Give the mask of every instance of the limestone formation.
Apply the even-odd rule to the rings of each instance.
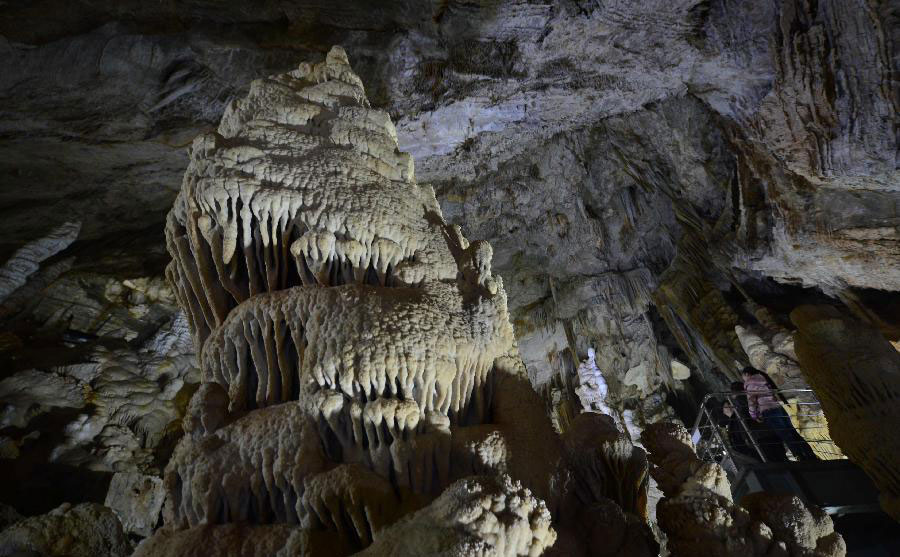
[[[319,539],[312,533],[306,530],[300,530],[288,524],[255,525],[244,523],[219,525],[207,524],[187,530],[162,529],[153,537],[146,540],[139,545],[134,555],[155,555],[162,556],[177,555],[187,557],[204,557],[213,555],[223,557],[289,557],[297,555],[315,555],[316,549],[323,554],[347,554],[352,550],[339,539],[330,539],[320,545]]]
[[[657,423],[651,425],[643,432],[642,441],[649,451],[652,474],[665,494],[657,508],[658,524],[667,536],[667,548],[674,557],[699,555],[720,556],[744,555],[774,556],[842,557],[846,552],[844,541],[835,531],[830,518],[821,510],[808,508],[795,496],[772,495],[761,493],[749,495],[737,505],[732,501],[730,485],[723,469],[716,463],[701,461],[696,455],[689,432],[682,425],[673,423]]]
[[[689,219],[690,224],[699,228],[686,231],[679,240],[676,255],[661,277],[659,287],[653,294],[655,303],[683,351],[688,354],[693,362],[711,362],[721,371],[732,371],[731,379],[740,378],[733,362],[744,362],[745,358],[741,345],[734,331],[738,323],[738,317],[726,301],[722,293],[707,277],[707,269],[712,263],[706,239],[716,234],[708,226],[704,228],[697,219]],[[680,209],[693,213],[692,209],[683,207]]]
[[[187,408],[182,428],[186,433],[165,470],[165,527],[139,547],[139,556],[200,552],[205,538],[221,549],[237,536],[260,541],[232,554],[258,555],[259,548],[314,555],[330,544],[335,556],[368,548],[369,554],[538,555],[555,543],[553,519],[590,524],[592,513],[624,518],[622,552],[639,547],[649,556],[655,545],[646,523],[646,460],[614,427],[604,442],[573,431],[575,442],[592,442],[598,450],[582,454],[573,446],[565,453],[526,377],[514,343],[502,281],[491,274],[491,245],[466,241],[458,227],[445,225],[432,191],[415,184],[410,156],[397,151],[394,127],[385,113],[371,109],[343,50],[335,46],[323,62],[253,83],[249,95],[228,108],[218,131],[195,139],[181,192],[167,222],[166,237],[173,260],[167,272],[190,324],[200,360],[202,383]],[[576,555],[593,551],[570,525],[563,524]],[[587,543],[602,543],[600,532]]]
[[[118,518],[109,508],[93,503],[85,503],[75,506],[65,504],[43,515],[22,519],[0,532],[0,556],[7,557],[36,554],[51,557],[127,557],[131,552],[131,545],[123,530]]]
[[[611,416],[617,416],[607,404],[608,390],[606,381],[596,363],[595,352],[592,347],[588,352],[588,359],[581,363],[577,371],[579,383],[576,392],[584,409],[588,411],[594,411]]]
[[[150,535],[157,525],[165,495],[162,483],[159,477],[134,473],[121,472],[113,475],[104,503],[105,506],[111,508],[119,518],[123,528],[128,533],[132,533],[144,537]]]
[[[25,285],[28,278],[38,270],[41,262],[62,251],[74,242],[78,236],[81,226],[81,222],[66,222],[53,230],[47,235],[27,244],[15,252],[0,268],[0,302],[4,301],[7,297],[19,288]]]
[[[594,413],[582,413],[577,416],[564,437],[566,451],[576,485],[574,492],[582,504],[591,504],[604,498],[611,499],[624,511],[646,520],[647,510],[648,465],[645,451],[633,445],[625,434],[617,430],[613,421],[607,416]]]
[[[212,462],[234,447],[229,437],[259,405],[286,399],[301,405],[300,382],[281,382],[284,367],[301,360],[291,337],[284,350],[252,347],[267,325],[303,341],[347,328],[346,343],[322,350],[353,352],[367,331],[330,322],[310,333],[289,302],[262,303],[252,312],[235,307],[251,300],[248,258],[256,262],[254,296],[268,293],[268,269],[284,271],[285,285],[331,279],[317,264],[307,235],[300,273],[289,250],[305,233],[306,217],[295,238],[277,242],[286,257],[266,264],[265,225],[250,223],[251,243],[226,225],[242,217],[200,213],[186,259],[209,263],[214,282],[234,289],[208,301],[207,276],[185,270],[181,285],[203,292],[189,312],[198,335],[214,334],[206,318],[227,320],[231,336],[248,317],[230,364],[227,344],[204,343],[219,360],[224,384],[207,382],[182,422],[200,374],[160,369],[174,362],[153,332],[172,315],[155,303],[135,303],[139,292],[149,300],[169,258],[162,229],[190,158],[185,149],[197,135],[216,129],[228,105],[249,93],[251,80],[296,69],[297,57],[325,54],[332,43],[346,44],[374,107],[392,115],[399,148],[415,157],[418,189],[434,188],[445,224],[459,224],[468,238],[492,243],[492,275],[503,277],[508,311],[531,382],[553,402],[555,423],[568,430],[576,417],[575,358],[594,346],[613,406],[631,433],[676,409],[682,414],[709,392],[723,391],[746,347],[732,332],[737,324],[758,337],[775,353],[798,359],[747,321],[744,297],[769,306],[781,322],[799,300],[850,299],[898,332],[896,297],[900,290],[897,141],[897,11],[894,0],[779,0],[758,2],[687,0],[388,2],[297,0],[254,4],[231,1],[5,2],[0,20],[0,263],[65,220],[84,223],[76,243],[48,258],[0,307],[0,464],[26,470],[13,482],[1,482],[4,499],[30,515],[35,483],[48,486],[44,509],[87,496],[63,491],[32,462],[71,465],[73,475],[135,471],[148,475],[165,466],[183,429],[198,447],[204,438],[228,439],[228,446],[178,451]],[[501,468],[540,497],[556,517],[566,474],[550,490],[523,476],[548,477],[558,453],[531,411],[498,415],[500,374],[490,369],[487,415],[419,417],[414,443],[448,453],[434,486]],[[346,394],[328,429],[328,462],[340,446],[340,464],[380,476],[395,463],[393,431],[368,431],[365,419],[412,411]],[[269,155],[232,161],[237,181],[268,172],[263,188],[318,191],[281,186],[298,176],[289,152],[326,135],[306,126],[267,126],[268,132],[296,135],[285,142],[245,140],[234,129],[265,129],[231,114],[217,141],[234,142],[244,158],[253,146]],[[233,258],[214,258],[216,225],[236,236]],[[330,161],[356,158],[357,149],[329,141],[317,153]],[[599,502],[594,515],[625,521],[622,510]],[[238,347],[256,368],[265,359],[265,374],[240,370]],[[361,375],[371,362],[353,361],[333,370]],[[358,412],[361,438],[379,443],[357,449],[353,413]],[[289,113],[296,103],[266,102],[262,108]],[[447,345],[480,336],[454,332]],[[105,293],[97,277],[123,285]],[[389,219],[376,207],[373,230]],[[560,523],[555,548],[568,548]],[[377,264],[361,281],[379,282]],[[231,390],[247,395],[231,410]],[[238,539],[254,528],[224,529]],[[452,274],[474,265],[454,260]],[[316,488],[337,485],[342,471]],[[342,160],[329,168],[362,168]],[[333,123],[361,121],[337,114]],[[202,236],[207,217],[212,244]]]
[[[735,332],[752,366],[767,373],[781,389],[801,389],[807,387],[802,375],[802,371],[796,361],[776,351],[757,332],[739,325],[735,327]],[[795,397],[797,393],[788,393],[788,396]]]
[[[623,555],[652,557],[658,554],[659,546],[648,524],[648,467],[644,450],[634,446],[626,434],[618,430],[612,418],[595,412],[584,412],[576,416],[563,436],[563,440],[570,471],[569,485],[560,510],[560,541],[553,549],[551,555]]]
[[[42,322],[39,332],[30,335],[16,331],[20,346],[4,352],[6,373],[0,382],[0,427],[14,427],[12,440],[0,443],[0,455],[21,457],[23,462],[45,452],[40,458],[92,472],[159,474],[181,431],[181,417],[199,378],[187,323],[163,277],[123,279],[91,274],[77,274],[61,277],[31,293],[28,303],[33,309],[32,318]],[[12,483],[15,491],[27,497],[36,485],[30,481]],[[16,291],[16,297],[36,286],[34,281]],[[91,501],[102,500],[103,492],[91,494]],[[52,435],[45,429],[48,422],[56,424]],[[37,485],[47,484],[47,477],[35,478]],[[60,498],[49,503],[60,504]]]
[[[842,458],[842,454],[831,438],[828,421],[822,413],[816,397],[812,393],[802,392],[810,387],[803,375],[794,350],[794,333],[784,329],[774,322],[765,308],[756,307],[754,313],[763,326],[754,328],[739,326],[735,327],[735,331],[749,359],[752,366],[767,373],[778,387],[784,390],[781,394],[788,412],[798,431],[809,443],[818,458],[828,460]]]
[[[81,386],[72,378],[35,370],[27,370],[0,380],[0,397],[5,403],[0,419],[0,428],[12,427],[25,428],[32,418],[54,407],[78,408],[84,405],[84,398]]]
[[[459,557],[478,556],[491,556],[540,555],[555,542],[556,534],[551,527],[551,516],[543,502],[533,496],[530,491],[504,475],[496,478],[473,477],[454,483],[428,507],[406,518],[384,531],[369,548],[358,554],[362,557],[399,557],[410,555]]]
[[[895,21],[888,15],[890,2],[881,8],[861,2],[785,0],[777,11],[772,37],[773,83],[759,104],[748,134],[756,145],[765,145],[769,152],[761,153],[749,145],[740,163],[742,210],[741,237],[751,259],[738,263],[764,272],[770,276],[819,286],[825,292],[836,294],[848,286],[896,291],[900,282],[900,271],[895,263],[900,257],[896,212],[898,168],[896,164],[898,108],[895,87],[885,81],[895,68],[891,56]],[[772,182],[778,182],[777,191],[765,191]]]
[[[840,556],[846,553],[845,543],[840,535],[835,532],[832,520],[823,510],[806,505],[796,496],[757,492],[744,497],[740,503],[750,514],[755,519],[763,522],[770,527],[774,536],[785,543],[789,554],[793,556],[825,557]]]
[[[819,398],[830,426],[831,435],[844,453],[867,473],[881,492],[880,499],[883,509],[895,519],[900,521],[900,473],[896,464],[900,453],[900,405],[900,354],[877,330],[843,314],[831,306],[802,306],[791,313],[791,318],[798,329],[795,346],[804,374]]]
[[[670,364],[673,378],[674,379],[682,381],[689,379],[691,375],[691,371],[689,367],[683,363],[677,360],[673,359]]]

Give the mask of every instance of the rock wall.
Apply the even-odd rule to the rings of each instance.
[[[251,290],[211,300],[180,318],[162,278],[169,257],[161,230],[190,159],[185,150],[196,136],[216,129],[231,102],[246,96],[253,79],[294,70],[298,59],[322,57],[333,43],[346,46],[373,106],[391,115],[399,147],[415,160],[418,184],[433,187],[444,219],[473,241],[491,242],[493,278],[503,278],[507,309],[529,379],[570,424],[575,418],[577,365],[593,347],[608,388],[607,403],[631,431],[676,413],[689,423],[703,393],[725,390],[737,367],[755,360],[801,384],[770,336],[780,328],[792,335],[788,313],[802,303],[839,305],[892,340],[900,339],[897,218],[897,11],[888,0],[779,0],[749,3],[731,0],[399,2],[376,6],[355,0],[264,3],[251,10],[240,2],[39,1],[6,5],[0,17],[0,239],[4,300],[0,301],[0,469],[21,480],[0,487],[29,514],[46,512],[67,500],[101,502],[114,471],[152,475],[164,467],[182,431],[182,418],[202,372],[193,366],[188,320],[217,322],[223,301],[243,299]],[[327,276],[313,247],[331,238],[309,236],[297,280],[315,283],[350,279]],[[231,265],[257,263],[256,289],[269,289],[268,263],[286,273],[292,253],[267,263],[237,249]],[[259,394],[262,400],[294,387],[283,384]],[[773,323],[748,307],[748,300],[768,309]],[[263,326],[282,309],[272,307],[256,323]],[[250,160],[232,160],[234,172],[245,171]],[[762,355],[750,332],[772,349]],[[290,208],[267,208],[258,214],[270,216]]]
[[[802,306],[790,314],[798,329],[796,349],[808,380],[822,401],[822,408],[829,422],[832,436],[845,453],[867,473],[881,492],[881,506],[896,520],[900,520],[900,486],[896,463],[900,438],[892,424],[900,422],[896,401],[900,387],[900,354],[879,332],[829,306]]]

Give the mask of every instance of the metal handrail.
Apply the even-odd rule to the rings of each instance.
[[[715,400],[729,403],[734,409],[735,415],[742,431],[753,450],[763,463],[769,462],[763,449],[765,438],[760,439],[750,426],[741,411],[741,407],[735,402],[736,397],[747,396],[745,392],[735,391],[707,393],[701,402],[699,411],[692,430],[694,441],[698,448],[698,455],[704,458],[715,460],[715,453],[730,459],[737,470],[739,459],[735,458],[734,450],[722,435],[720,422],[714,417],[710,407],[710,401]],[[793,399],[790,404],[796,405],[794,414],[795,418],[814,418],[823,417],[821,411],[816,410],[820,405],[812,389],[770,389],[772,395],[780,395],[781,400]],[[818,454],[828,457],[843,457],[839,450],[831,451],[823,449],[822,445],[835,445],[830,439],[818,440],[806,439],[807,443],[815,443]],[[808,427],[798,428],[805,432],[814,431],[819,433],[823,430],[827,431],[827,425],[814,425]],[[720,452],[715,444],[722,448]]]
[[[705,407],[708,401],[712,398],[716,398],[729,397],[733,395],[740,395],[740,392],[730,391],[725,391],[721,392],[709,393],[705,395],[700,404],[701,408]],[[807,393],[812,394],[813,398],[816,398],[816,403],[800,403],[803,404],[818,404],[818,400],[814,393],[811,389],[775,389],[770,392],[781,394],[788,393]],[[692,431],[696,430],[702,417],[702,414],[698,414],[694,424],[694,428]]]

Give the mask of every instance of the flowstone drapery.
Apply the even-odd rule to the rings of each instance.
[[[202,384],[188,406],[183,438],[166,469],[165,527],[139,547],[137,556],[180,554],[348,554],[367,548],[367,555],[404,554],[414,539],[418,554],[465,555],[539,555],[558,537],[551,523],[563,516],[584,522],[582,508],[596,509],[597,495],[577,492],[590,482],[581,476],[597,468],[585,459],[569,469],[562,446],[526,377],[514,341],[501,280],[491,274],[491,247],[483,242],[468,243],[457,227],[445,225],[432,189],[415,184],[411,157],[397,150],[395,129],[386,113],[369,108],[360,79],[352,72],[344,50],[334,47],[323,62],[253,83],[247,98],[231,104],[217,132],[195,139],[181,192],[167,221],[166,238],[173,260],[167,272],[191,324],[202,370]],[[624,478],[633,507],[645,488],[646,463],[637,459]],[[574,538],[564,544],[571,555],[587,554],[591,548]],[[600,475],[592,482],[615,481],[615,474]],[[574,509],[558,512],[568,501],[580,501]],[[614,493],[616,489],[593,485],[597,493]],[[631,528],[639,538],[650,530]]]

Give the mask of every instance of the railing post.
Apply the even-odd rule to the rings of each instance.
[[[706,405],[706,401],[704,401],[701,406],[702,410],[710,424],[710,426],[721,445],[724,451],[730,456],[728,445],[724,442],[719,431],[719,427],[717,423],[713,420],[711,415]]]
[[[757,442],[754,435],[753,435],[744,419],[741,415],[738,407],[732,399],[731,395],[727,393],[726,398],[731,405],[733,410],[746,434],[763,463],[768,462]]]
[[[702,399],[692,431],[701,432],[704,419],[709,421],[711,427],[715,430],[714,437],[722,446],[728,456],[734,460],[734,452],[730,444],[723,439],[707,403],[712,399],[725,399],[733,405],[742,429],[747,435],[753,447],[762,462],[768,463],[760,445],[749,426],[749,422],[741,415],[735,402],[736,396],[746,396],[746,393],[728,392],[707,393]],[[812,406],[820,408],[820,404],[812,389],[773,389],[772,392],[780,394],[789,393],[808,396],[810,401],[805,403],[802,396],[798,396],[798,417],[804,406]],[[816,444],[817,450],[822,450],[823,443],[834,447],[834,441],[829,438],[824,440],[814,439],[805,439],[809,445]],[[802,436],[802,427],[798,426],[796,430]],[[835,456],[846,458],[836,452]],[[701,440],[705,434],[701,433]]]

